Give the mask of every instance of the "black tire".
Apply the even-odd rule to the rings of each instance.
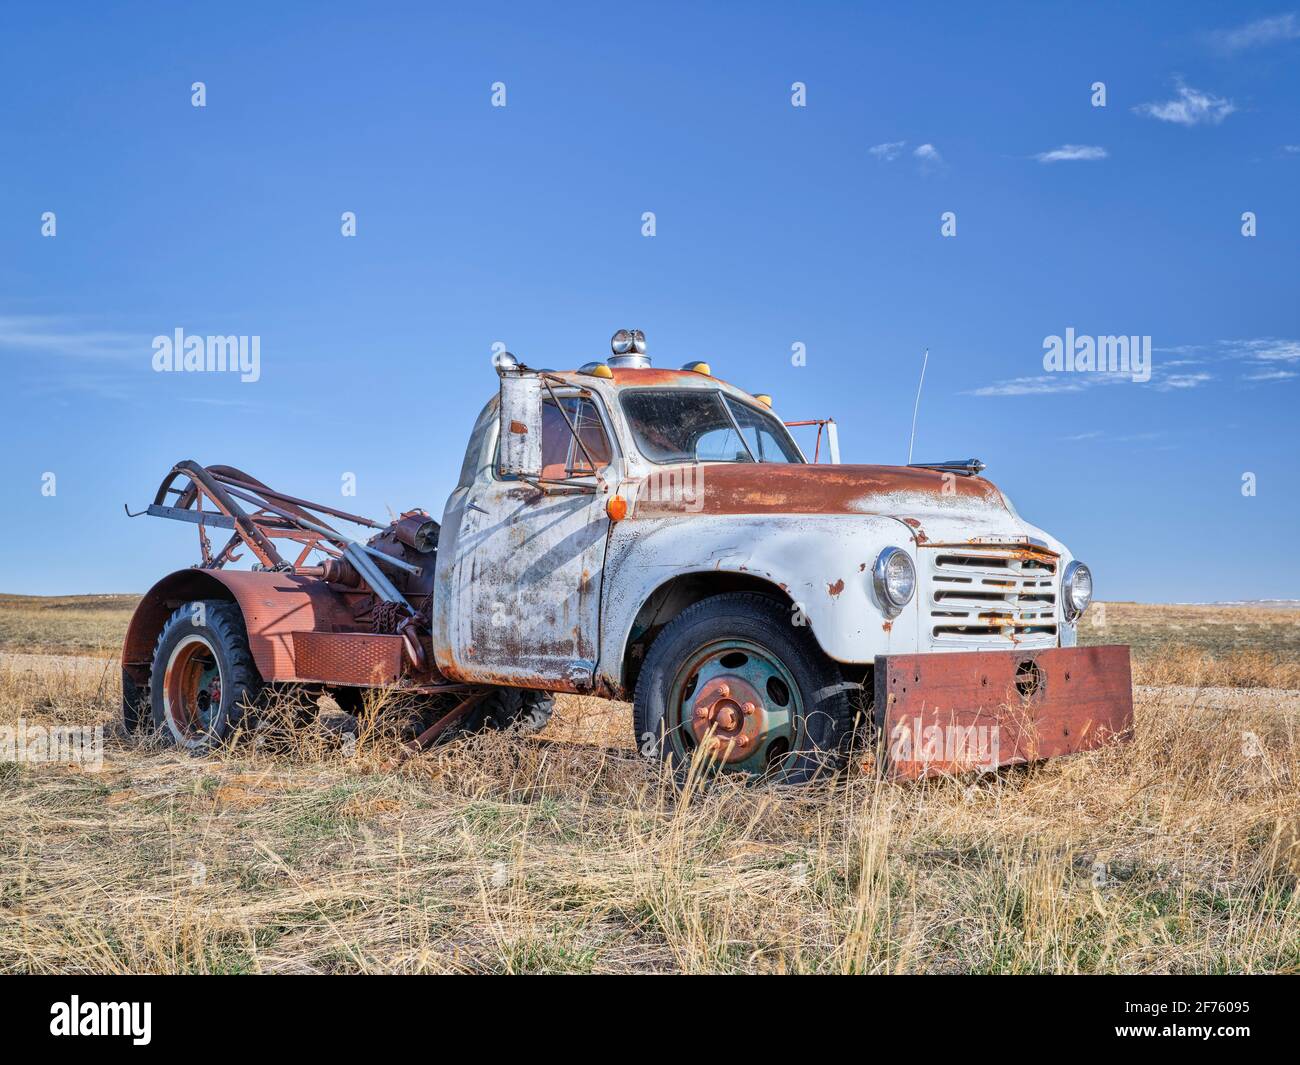
[[[664,627],[651,646],[638,678],[633,707],[635,742],[643,755],[669,762],[679,780],[684,777],[695,745],[721,735],[715,722],[713,732],[698,737],[697,709],[686,715],[686,703],[692,696],[707,700],[709,685],[726,697],[737,694],[721,686],[730,675],[725,664],[703,688],[695,688],[705,673],[689,674],[702,653],[722,663],[747,656],[731,646],[754,653],[737,667],[756,670],[748,677],[770,675],[761,695],[756,716],[753,702],[745,702],[744,716],[737,719],[733,701],[729,719],[741,721],[733,741],[723,746],[718,766],[785,783],[801,784],[836,772],[845,762],[853,730],[854,712],[847,685],[838,668],[820,649],[808,628],[794,625],[787,605],[759,593],[741,592],[714,596],[690,606]],[[741,734],[753,747],[748,753],[736,750]],[[674,692],[686,693],[675,709],[668,704],[680,698]],[[778,719],[785,722],[778,731],[774,724]],[[793,680],[794,693],[783,678]]]
[[[149,688],[147,684],[142,687],[138,685],[127,669],[123,668],[121,672],[122,700],[122,724],[127,736],[138,733],[151,716]]]
[[[447,737],[479,732],[512,730],[522,735],[531,735],[545,727],[553,712],[554,701],[551,693],[538,690],[511,688],[498,688],[476,706],[458,726],[448,730]]]
[[[264,685],[253,661],[243,618],[237,605],[229,601],[203,600],[185,604],[172,614],[156,642],[149,687],[151,717],[161,738],[196,754],[206,753],[223,742],[239,724],[246,707],[255,704]]]
[[[472,708],[465,718],[441,732],[433,743],[445,743],[457,737],[484,732],[513,730],[518,734],[530,735],[543,729],[553,713],[553,695],[545,691],[508,688],[496,688]],[[413,739],[453,709],[466,693],[459,695],[439,695],[419,697],[401,704],[401,709],[390,715],[388,720],[398,723],[399,733],[407,739]],[[356,719],[364,714],[365,689],[345,687],[331,689],[330,695],[344,713]],[[403,724],[401,714],[408,716]]]

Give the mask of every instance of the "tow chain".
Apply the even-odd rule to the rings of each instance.
[[[400,622],[405,619],[406,614],[401,604],[383,601],[377,601],[372,612],[372,631],[377,634],[396,634]]]

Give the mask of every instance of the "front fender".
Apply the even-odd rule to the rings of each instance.
[[[635,518],[616,524],[611,533],[602,589],[601,677],[616,685],[621,675],[623,654],[639,609],[656,589],[685,573],[726,572],[761,579],[784,591],[793,600],[792,623],[806,622],[823,651],[835,661],[868,665],[876,655],[916,651],[918,636],[918,610],[915,596],[897,617],[887,620],[872,587],[871,567],[880,551],[887,546],[899,546],[915,558],[916,546],[910,529],[895,518],[865,515],[693,515],[677,517]]]

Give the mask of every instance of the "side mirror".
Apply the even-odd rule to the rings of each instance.
[[[539,478],[542,472],[542,380],[535,372],[518,369],[508,369],[500,373],[500,393],[499,474],[504,477]]]

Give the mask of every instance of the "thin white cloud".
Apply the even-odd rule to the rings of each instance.
[[[150,338],[115,332],[82,328],[74,318],[0,315],[0,349],[22,354],[52,356],[62,355],[77,359],[111,361],[147,356],[150,350]]]
[[[1212,42],[1219,50],[1231,54],[1254,48],[1267,46],[1300,38],[1300,20],[1295,13],[1286,13],[1281,15],[1260,19],[1233,29],[1216,31],[1209,35]]]
[[[1158,391],[1175,391],[1193,389],[1214,379],[1214,375],[1203,370],[1173,373],[1169,371],[1198,363],[1200,360],[1176,359],[1166,362],[1158,358],[1151,361],[1149,381],[1133,381],[1130,373],[1090,371],[1046,373],[997,381],[965,393],[981,397],[1033,396],[1081,392],[1098,386],[1128,384],[1139,386],[1147,385]]]
[[[1190,391],[1220,378],[1252,383],[1300,380],[1300,341],[1279,337],[1257,337],[1222,341],[1212,346],[1189,344],[1154,348],[1154,352],[1175,355],[1173,359],[1152,359],[1150,382],[1133,381],[1135,385],[1147,384],[1155,391]],[[1093,371],[1073,373],[1042,373],[1033,377],[1013,377],[964,393],[984,397],[1004,397],[1008,395],[1057,395],[1090,389],[1098,385],[1117,385],[1132,381],[1126,373],[1102,373]],[[1070,440],[1085,441],[1088,433]]]
[[[1238,380],[1250,382],[1279,382],[1300,378],[1300,340],[1270,337],[1222,340],[1209,351],[1206,345],[1188,344],[1153,349],[1156,354],[1165,352],[1181,356],[1171,359],[1153,358],[1148,385],[1157,392],[1177,392],[1195,389],[1219,378],[1220,374],[1210,371],[1238,367]],[[1129,374],[1093,372],[1051,373],[1000,380],[965,393],[980,397],[1036,396],[1081,392],[1096,386],[1127,383],[1141,385],[1145,382],[1132,382]],[[1204,358],[1189,358],[1188,353],[1207,351]],[[1090,434],[1083,434],[1070,440],[1085,440]]]
[[[1217,125],[1238,109],[1230,100],[1178,83],[1176,97],[1167,101],[1145,103],[1133,108],[1135,113],[1155,118],[1159,120],[1189,127],[1201,124]]]
[[[917,161],[920,172],[924,174],[945,165],[942,155],[932,143],[923,143],[912,150],[910,154]],[[907,146],[907,141],[880,143],[868,148],[868,153],[879,161],[885,163],[891,163],[899,159]]]
[[[184,396],[179,398],[184,402],[210,406],[250,410],[258,408],[262,405],[245,399],[239,399],[212,397]]]
[[[1213,379],[1212,374],[1201,372],[1201,373],[1164,375],[1153,381],[1153,386],[1160,391],[1181,390],[1194,388]]]
[[[1230,357],[1256,360],[1267,363],[1283,362],[1288,363],[1300,362],[1300,341],[1270,337],[1264,338],[1222,341],[1221,346]]]
[[[1108,154],[1105,148],[1098,146],[1077,145],[1067,144],[1047,151],[1036,154],[1034,158],[1041,163],[1052,163],[1066,161],[1088,161],[1099,160],[1107,158]]]
[[[45,402],[65,403],[73,393],[87,393],[105,402],[118,403],[138,401],[140,383],[150,366],[152,335],[127,333],[98,327],[79,316],[0,315],[0,362],[12,368],[22,395]]]
[[[1037,376],[1015,378],[997,382],[971,391],[967,394],[982,397],[1045,395],[1081,392],[1096,386],[1130,383],[1140,386],[1146,382],[1134,382],[1127,373],[1089,372],[1042,374]],[[1213,379],[1213,375],[1203,372],[1180,374],[1162,373],[1158,363],[1152,366],[1151,387],[1159,391],[1185,390],[1195,388]]]
[[[1289,154],[1300,154],[1300,144],[1287,144],[1282,146],[1282,152]]]
[[[1065,437],[1063,442],[1080,442],[1103,439],[1110,443],[1124,443],[1149,442],[1163,437],[1165,433],[1156,431],[1131,434],[1120,434],[1095,430]]]
[[[995,397],[1057,394],[1083,391],[1088,384],[1101,383],[1097,378],[1087,378],[1071,374],[1055,374],[1013,378],[975,389],[967,393],[979,397]]]

